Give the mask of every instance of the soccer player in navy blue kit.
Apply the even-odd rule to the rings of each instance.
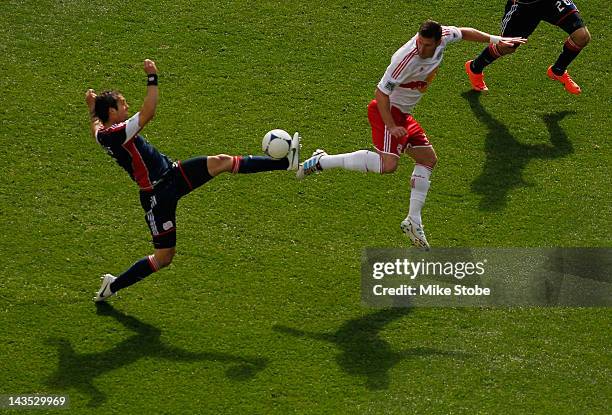
[[[548,68],[547,73],[548,77],[562,83],[567,92],[577,95],[581,93],[581,88],[568,74],[567,67],[590,41],[591,37],[589,32],[584,23],[576,6],[572,0],[508,0],[506,5],[505,12],[501,25],[501,36],[519,36],[527,39],[542,20],[557,26],[569,34],[564,44],[562,52],[555,63]],[[465,63],[465,69],[474,90],[479,91],[489,90],[484,81],[483,71],[486,67],[500,57],[514,52],[519,45],[518,43],[511,47],[490,44],[478,57]]]
[[[129,118],[128,111],[129,107],[124,97],[116,91],[108,91],[98,95],[90,88],[85,95],[91,118],[91,132],[95,139],[118,164],[124,169],[140,188],[140,203],[145,212],[145,219],[151,232],[154,248],[154,253],[139,260],[117,277],[106,273],[102,278],[102,285],[93,300],[97,302],[104,301],[120,290],[141,280],[171,263],[176,251],[176,228],[175,213],[179,199],[224,172],[241,173],[253,173],[276,170],[298,170],[300,138],[298,132],[293,136],[288,157],[281,159],[273,159],[269,157],[216,155],[196,157],[187,160],[174,162],[168,157],[161,153],[144,138],[139,133],[155,115],[158,98],[158,78],[156,64],[148,59],[144,61],[144,70],[147,75],[147,93],[140,111]]]

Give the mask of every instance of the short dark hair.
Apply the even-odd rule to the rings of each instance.
[[[427,20],[420,25],[419,33],[422,37],[435,39],[435,41],[439,41],[442,36],[442,26],[438,22],[431,20]]]
[[[119,98],[121,94],[116,91],[103,91],[100,95],[96,96],[95,102],[95,106],[94,111],[96,116],[104,123],[108,122],[109,116],[109,109],[111,108],[118,109]]]

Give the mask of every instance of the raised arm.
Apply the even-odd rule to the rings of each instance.
[[[93,89],[88,89],[86,93],[85,100],[89,110],[90,122],[90,128],[92,136],[95,138],[95,135],[98,129],[102,128],[103,124],[95,114],[95,100],[97,95]]]
[[[462,34],[462,38],[465,40],[483,43],[488,43],[499,44],[510,47],[526,43],[527,39],[519,37],[504,37],[492,35],[478,30],[473,28],[466,27],[462,27],[460,30]]]
[[[140,110],[139,123],[140,128],[142,128],[154,117],[158,100],[158,86],[157,69],[155,64],[152,60],[146,59],[144,62],[144,70],[147,75],[147,93],[142,106]]]

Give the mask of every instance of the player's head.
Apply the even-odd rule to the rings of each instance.
[[[421,24],[417,37],[417,46],[419,57],[424,58],[422,59],[430,58],[434,55],[436,48],[440,45],[442,34],[442,26],[437,22],[431,20],[427,20]]]
[[[116,91],[105,91],[96,97],[95,104],[95,115],[105,124],[108,122],[117,123],[125,121],[128,117],[128,111],[129,107],[123,95]]]

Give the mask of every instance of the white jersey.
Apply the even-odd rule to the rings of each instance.
[[[461,31],[456,26],[442,26],[442,35],[441,42],[431,58],[423,59],[419,57],[417,47],[417,34],[393,54],[391,62],[382,78],[378,84],[378,89],[390,96],[390,103],[405,113],[411,113],[414,107],[418,102],[435,76],[437,70],[443,58],[443,53],[447,44],[458,41],[462,39]]]

